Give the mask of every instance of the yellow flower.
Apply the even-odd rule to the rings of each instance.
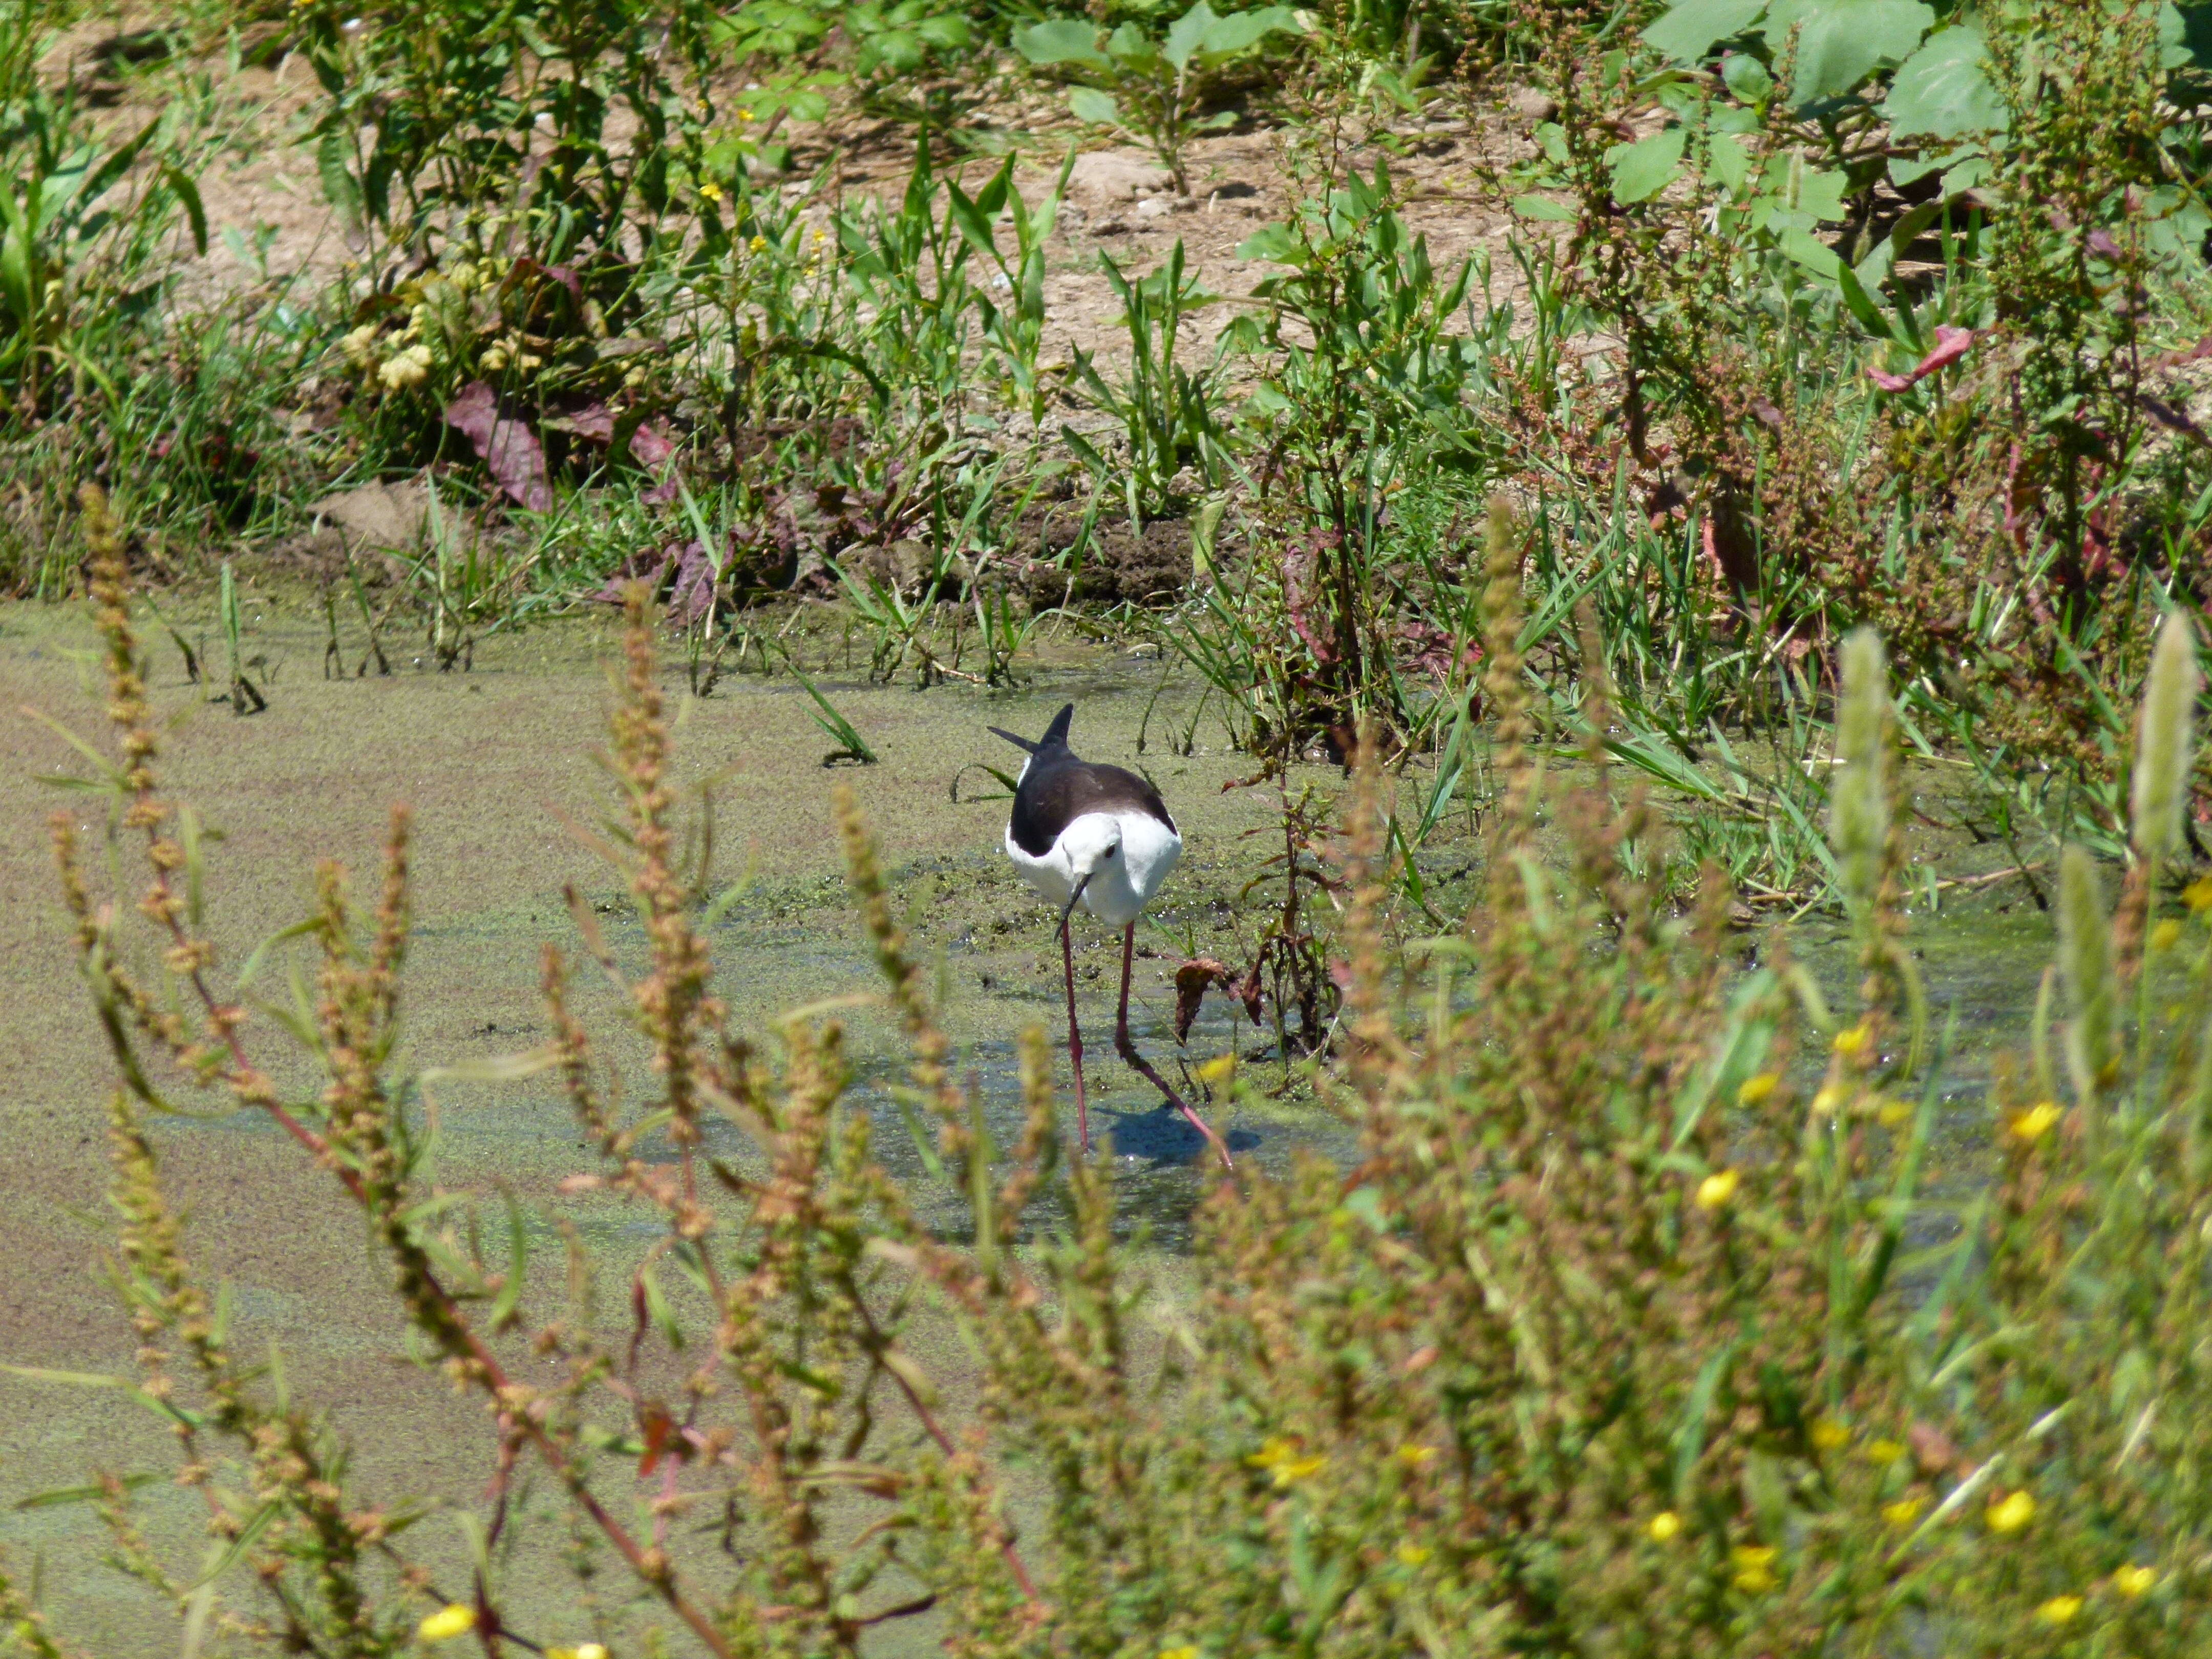
[[[1887,1467],[1897,1462],[1905,1455],[1907,1449],[1900,1443],[1886,1438],[1879,1438],[1869,1443],[1863,1449],[1863,1455],[1879,1467]]]
[[[1856,1058],[1865,1049],[1871,1039],[1871,1033],[1867,1024],[1862,1024],[1838,1033],[1832,1041],[1832,1048],[1835,1053],[1846,1058]]]
[[[2062,1111],[2053,1102],[2045,1101],[2013,1115],[2008,1121],[2008,1131],[2016,1139],[2031,1145],[2043,1137],[2057,1121]]]
[[[1847,1096],[1847,1091],[1838,1085],[1828,1085],[1820,1088],[1814,1097],[1812,1104],[1814,1113],[1824,1115],[1832,1115],[1842,1109]]]
[[[1224,1054],[1196,1067],[1196,1073],[1202,1081],[1210,1084],[1233,1077],[1237,1064],[1237,1057],[1233,1054]]]
[[[1735,1589],[1747,1594],[1755,1594],[1774,1588],[1778,1582],[1771,1566],[1778,1552],[1771,1547],[1736,1547],[1731,1553],[1731,1560],[1735,1569],[1733,1582]]]
[[[2021,1489],[1989,1508],[1986,1519],[1990,1530],[2002,1535],[2022,1530],[2033,1521],[2039,1510],[2036,1500],[2030,1492]]]
[[[609,1650],[602,1644],[596,1642],[587,1642],[574,1648],[556,1646],[545,1650],[544,1659],[610,1659]]]
[[[698,185],[698,195],[709,201],[718,203],[724,199],[724,192],[719,185],[708,180]]]
[[[2080,1613],[2084,1601],[2080,1595],[2066,1595],[2049,1599],[2037,1608],[2035,1616],[2039,1621],[2054,1626],[2062,1626],[2069,1622]]]
[[[2183,927],[2178,920],[2170,918],[2159,922],[2151,931],[2148,942],[2153,951],[2161,951],[2170,949],[2180,940]]]
[[[741,123],[750,123],[755,121],[757,118],[751,110],[740,108],[737,112],[737,119]]]
[[[1741,1105],[1752,1106],[1762,1102],[1772,1094],[1781,1080],[1778,1073],[1769,1072],[1756,1074],[1745,1081],[1738,1090],[1738,1101]]]
[[[1409,1542],[1401,1542],[1396,1548],[1397,1558],[1405,1566],[1416,1568],[1422,1565],[1430,1558],[1431,1552],[1427,1547]]]
[[[1846,1425],[1833,1418],[1823,1416],[1810,1425],[1809,1437],[1815,1449],[1821,1451],[1834,1451],[1848,1444],[1851,1437],[1850,1431]]]
[[[1876,1109],[1877,1118],[1883,1127],[1895,1128],[1912,1115],[1913,1109],[1910,1103],[1903,1101],[1885,1098],[1880,1101]]]
[[[2112,1586],[2118,1594],[2129,1599],[2136,1599],[2148,1592],[2155,1583],[2158,1575],[2154,1569],[2145,1565],[2131,1565],[2117,1570],[2112,1576]]]
[[[1729,1204],[1736,1192],[1741,1178],[1738,1171],[1729,1168],[1710,1175],[1702,1181],[1696,1190],[1694,1200],[1698,1206],[1709,1212],[1716,1211]]]
[[[1245,1460],[1249,1466],[1269,1472],[1275,1490],[1285,1490],[1319,1472],[1327,1464],[1326,1455],[1299,1456],[1299,1443],[1286,1437],[1273,1437],[1264,1443],[1261,1450]]]
[[[768,242],[763,236],[757,234],[750,240],[749,249],[755,253],[764,252],[768,246]]]
[[[1186,1644],[1162,1650],[1158,1659],[1200,1659],[1200,1650],[1194,1644]]]
[[[1683,1525],[1678,1515],[1670,1510],[1662,1512],[1653,1516],[1646,1525],[1645,1531],[1653,1541],[1663,1544],[1668,1542],[1680,1534]]]
[[[2182,896],[2192,913],[2200,914],[2212,908],[2212,876],[2200,878],[2184,888]]]
[[[423,1618],[418,1626],[418,1635],[424,1642],[441,1642],[465,1635],[474,1629],[477,1622],[477,1614],[471,1607],[456,1602]]]
[[[1401,1462],[1409,1468],[1418,1468],[1431,1462],[1437,1455],[1435,1447],[1418,1444],[1407,1444],[1397,1447],[1395,1455]]]
[[[1892,1527],[1901,1529],[1910,1527],[1917,1520],[1926,1506],[1926,1498],[1917,1494],[1903,1498],[1884,1506],[1881,1510],[1882,1518]]]

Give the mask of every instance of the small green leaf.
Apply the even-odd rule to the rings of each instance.
[[[1574,210],[1566,205],[1541,196],[1526,195],[1514,198],[1511,205],[1516,215],[1538,222],[1572,222],[1576,216]]]
[[[343,222],[350,227],[359,225],[362,207],[362,193],[355,178],[346,165],[340,135],[331,132],[325,135],[317,149],[318,171],[325,195]]]
[[[40,1509],[103,1501],[106,1494],[106,1487],[99,1482],[46,1491],[19,1500],[12,1506],[19,1512]],[[121,1477],[121,1483],[126,1489],[134,1491],[162,1480],[160,1475],[141,1473]]]
[[[1165,62],[1157,44],[1133,22],[1125,22],[1112,32],[1105,44],[1105,51],[1115,65],[1124,70],[1141,73],[1164,66]]]
[[[1674,127],[1637,143],[1617,146],[1607,152],[1607,161],[1613,172],[1614,199],[1624,204],[1639,203],[1657,196],[1674,179],[1684,149],[1686,132],[1681,127]]]
[[[1030,62],[1040,64],[1075,64],[1102,70],[1111,69],[1110,60],[1098,48],[1097,27],[1079,19],[1059,18],[1014,30],[1013,45]]]
[[[1120,125],[1121,115],[1116,100],[1105,92],[1091,88],[1079,87],[1070,89],[1068,101],[1071,111],[1078,118],[1091,125],[1114,126]]]

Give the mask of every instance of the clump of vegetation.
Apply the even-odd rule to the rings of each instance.
[[[2188,400],[2204,310],[2201,42],[2158,7],[2010,8],[1944,19],[1921,7],[1676,3],[1637,16],[1579,4],[1100,7],[1079,15],[753,0],[725,15],[688,4],[441,4],[416,15],[312,7],[229,21],[303,55],[318,82],[301,149],[350,242],[334,277],[274,283],[211,312],[179,298],[177,256],[207,242],[193,179],[239,137],[203,55],[223,19],[204,8],[135,74],[191,94],[119,142],[98,134],[77,76],[56,77],[51,27],[25,14],[8,37],[0,142],[40,186],[10,219],[10,586],[53,594],[80,578],[64,478],[106,477],[157,560],[206,536],[283,530],[331,478],[432,471],[497,573],[468,599],[469,628],[502,626],[649,578],[685,631],[701,688],[758,653],[744,612],[793,593],[846,596],[878,672],[1005,684],[1040,611],[1073,605],[1115,537],[1186,538],[1194,580],[1141,590],[1167,641],[1220,695],[1234,738],[1271,760],[1346,753],[1363,719],[1400,753],[1438,755],[1480,699],[1480,501],[1508,483],[1539,510],[1523,663],[1548,720],[1579,702],[1583,600],[1613,686],[1613,750],[1676,799],[1670,890],[1686,896],[1708,853],[1754,898],[1793,904],[1840,896],[1814,829],[1832,727],[1835,641],[1870,623],[1899,655],[1912,732],[1971,763],[1962,827],[2014,848],[2055,835],[2119,852],[2124,703],[2165,609],[2201,599],[2207,450]],[[1104,262],[1127,348],[1054,359],[1045,341],[1073,153],[1050,190],[1025,193],[980,106],[1065,95],[1085,130],[1139,139],[1188,193],[1194,144],[1237,123],[1283,123],[1298,205],[1238,250],[1270,270],[1235,294],[1208,288],[1178,240],[1151,270]],[[1528,148],[1493,125],[1468,188],[1522,220],[1504,265],[1437,266],[1386,161],[1425,120],[1476,118],[1508,79],[1541,100]],[[835,176],[793,177],[795,131],[860,112],[915,127],[904,191],[854,200]],[[426,565],[403,587],[450,665],[448,585]],[[1191,349],[1190,317],[1233,307],[1210,359]]]
[[[2204,1277],[2212,891],[2162,915],[2154,872],[2175,851],[2193,757],[2194,628],[2168,623],[2138,720],[2133,837],[2142,864],[2109,915],[2086,855],[2069,854],[2060,951],[2063,1015],[2048,1000],[1989,1097],[1998,1178],[1960,1207],[1923,1193],[1942,1045],[1905,946],[1897,712],[1880,642],[1861,633],[1846,647],[1832,844],[1866,972],[1848,1006],[1831,1006],[1784,956],[1732,975],[1721,880],[1693,917],[1668,919],[1628,857],[1648,809],[1615,793],[1593,736],[1591,781],[1562,792],[1539,775],[1518,677],[1496,677],[1503,787],[1489,895],[1466,927],[1406,948],[1381,927],[1393,874],[1380,750],[1364,742],[1330,860],[1343,896],[1345,1043],[1324,1096],[1361,1133],[1359,1164],[1224,1177],[1202,1213],[1202,1292],[1178,1344],[1139,1344],[1131,1261],[1113,1238],[1109,1169],[1064,1158],[1042,1032],[1021,1039],[1022,1135],[994,1146],[902,934],[866,829],[848,798],[840,823],[857,905],[907,1038],[908,1098],[935,1121],[937,1165],[967,1212],[964,1238],[938,1236],[873,1155],[831,1013],[795,1013],[766,1047],[731,1024],[684,876],[651,607],[633,586],[611,754],[629,818],[620,844],[649,960],[626,977],[580,902],[580,951],[617,978],[650,1061],[631,1077],[571,1009],[569,951],[545,951],[546,1044],[498,1069],[558,1080],[592,1156],[564,1185],[661,1227],[611,1325],[567,1274],[537,1266],[526,1200],[460,1225],[394,1041],[410,929],[409,823],[398,815],[371,903],[335,863],[319,871],[293,1037],[325,1084],[311,1101],[277,1091],[267,1032],[246,1017],[207,933],[219,889],[192,811],[163,794],[115,521],[86,494],[108,683],[112,851],[143,869],[107,896],[65,814],[55,845],[88,989],[117,1066],[110,1111],[120,1286],[141,1345],[133,1395],[164,1418],[223,1548],[204,1571],[141,1529],[120,1472],[100,1487],[117,1559],[225,1647],[374,1655],[447,1638],[545,1652],[626,1641],[602,1591],[570,1626],[510,1603],[498,1540],[558,1516],[518,1501],[525,1468],[541,1469],[571,1518],[579,1571],[629,1576],[645,1618],[714,1653],[857,1653],[879,1628],[926,1617],[949,1652],[1417,1652],[1453,1631],[1504,1651],[2053,1650],[2087,1637],[2178,1656],[2203,1644],[2194,1344]],[[429,1573],[311,1410],[234,1354],[143,1122],[201,1091],[270,1115],[361,1209],[425,1373],[483,1399],[489,1462],[449,1493],[485,1544],[465,1582]],[[929,1374],[913,1332],[949,1317],[973,1344],[973,1375]],[[1540,860],[1532,833],[1549,787],[1571,858]],[[71,1651],[7,1588],[19,1638],[47,1656]],[[559,1361],[559,1380],[526,1385],[511,1366],[525,1352]],[[1498,596],[1492,643],[1510,653],[1518,607]],[[641,1363],[665,1355],[674,1391],[641,1387]],[[1041,1508],[1015,1502],[1015,1467],[1042,1481]],[[747,1151],[711,1152],[708,1125],[734,1127]]]
[[[188,1650],[377,1655],[465,1638],[485,1652],[857,1653],[900,1630],[958,1653],[2196,1653],[2209,1513],[2193,1474],[2204,1421],[2195,1352],[2211,1226],[2208,817],[2196,740],[2212,446],[2196,405],[2212,313],[2203,198],[2211,53],[2198,18],[2143,1],[1972,10],[1859,0],[1364,0],[1315,9],[1103,0],[1081,14],[925,0],[226,7],[210,0],[148,46],[59,55],[67,19],[21,8],[0,23],[0,588],[90,597],[105,640],[106,857],[57,820],[61,889],[112,1062],[115,1263],[141,1375],[107,1380],[161,1415],[213,1552],[149,1529],[115,1470],[93,1491],[117,1561],[177,1608]],[[695,694],[787,670],[817,710],[834,760],[874,760],[866,736],[811,678],[783,624],[819,605],[845,627],[848,667],[885,682],[1000,689],[1026,673],[1047,617],[1151,635],[1204,685],[1277,808],[1232,961],[1200,954],[1178,978],[1183,1028],[1212,988],[1272,1023],[1276,1050],[1358,1134],[1356,1166],[1240,1172],[1206,1200],[1201,1294],[1164,1346],[1142,1318],[1140,1257],[1115,1239],[1112,1174],[1066,1160],[1042,1036],[1019,1046],[1023,1123],[994,1140],[848,799],[840,830],[908,1059],[898,1100],[934,1133],[905,1187],[877,1157],[829,1012],[744,1029],[719,995],[672,784],[662,662]],[[623,825],[607,842],[642,919],[647,961],[630,972],[589,906],[548,947],[547,1042],[498,1070],[558,1081],[588,1148],[566,1189],[653,1234],[611,1320],[597,1308],[600,1260],[571,1233],[564,1280],[523,1195],[494,1206],[435,1188],[435,1145],[396,1032],[408,948],[410,825],[396,817],[373,899],[333,864],[276,948],[313,952],[274,1036],[234,981],[207,915],[217,892],[200,821],[165,794],[131,594],[204,579],[221,597],[222,693],[243,715],[267,705],[234,574],[276,537],[311,532],[323,492],[368,480],[420,485],[421,533],[376,562],[313,563],[330,674],[392,671],[386,640],[419,625],[422,662],[465,672],[488,633],[587,604],[625,617],[611,760]],[[395,1325],[430,1370],[483,1405],[487,1465],[434,1495],[471,1522],[461,1577],[311,1407],[233,1351],[146,1117],[197,1091],[262,1113],[344,1195],[393,1275]],[[1948,1034],[1921,981],[1907,908],[1937,891],[1911,824],[1947,812],[2058,920],[2047,994],[1989,1088],[1986,1188],[1930,1191],[1928,1168]],[[1294,188],[1239,292],[1205,281],[1185,238],[1148,266],[1097,254],[1111,345],[1056,354],[1048,280],[1070,251],[1077,149],[1111,134],[1149,148],[1171,188],[1140,205],[1170,228],[1200,206],[1207,134],[1274,123]],[[209,297],[207,169],[249,143],[223,71],[290,49],[315,77],[299,152],[337,216],[343,256]],[[1464,191],[1513,218],[1502,252],[1455,264],[1415,229],[1407,179],[1446,126],[1480,132]],[[1839,1004],[1791,959],[1785,938],[1740,963],[1744,906],[1839,915],[1862,977]],[[890,124],[903,185],[879,196],[800,172],[799,134],[832,120]],[[571,1539],[574,1616],[523,1605],[513,1540]],[[1080,615],[1115,550],[1165,538],[1169,578],[1146,573],[1105,617]],[[570,973],[612,976],[633,1029],[611,1040],[577,1013]],[[1433,840],[1480,852],[1479,901],[1447,915]],[[30,1650],[70,1650],[1,1578],[0,1613]],[[1218,1096],[1259,1087],[1231,1055],[1198,1069]],[[957,1370],[924,1363],[951,1328],[975,1357]],[[1907,760],[1969,781],[1916,796]]]

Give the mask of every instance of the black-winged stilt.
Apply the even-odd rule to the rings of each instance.
[[[1224,1141],[1138,1053],[1128,1032],[1128,1011],[1135,922],[1180,859],[1182,839],[1156,788],[1145,779],[1115,766],[1084,762],[1073,754],[1066,740],[1075,706],[1065,706],[1036,743],[994,726],[990,730],[1030,756],[1018,780],[1003,845],[1030,886],[1060,908],[1071,1055],[1082,1147],[1089,1150],[1082,1049],[1076,1011],[1070,926],[1075,906],[1124,931],[1124,949],[1115,1036],[1116,1050],[1202,1133],[1227,1166],[1231,1161]]]

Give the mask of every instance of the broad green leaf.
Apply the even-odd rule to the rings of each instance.
[[[1731,53],[1725,60],[1723,68],[1723,79],[1733,95],[1747,104],[1762,104],[1772,95],[1775,84],[1771,72],[1764,63],[1748,52]]]
[[[1929,173],[1939,171],[1950,165],[1954,158],[1950,152],[1915,157],[1900,155],[1890,158],[1887,171],[1891,185],[1901,190]]]
[[[1808,169],[1803,170],[1796,179],[1794,207],[1826,222],[1839,221],[1846,216],[1844,200],[1848,181],[1842,173]]]
[[[1680,0],[1643,33],[1647,45],[1680,63],[1700,62],[1715,46],[1745,31],[1766,10],[1767,0]]]
[[[1970,133],[2004,131],[2008,123],[2008,107],[1985,74],[1986,50],[1982,33],[1972,26],[1956,26],[1936,33],[1899,70],[1882,109],[1893,138],[1923,135],[1948,139]]]
[[[2200,3],[2178,5],[2169,1],[2160,8],[2160,40],[2168,48],[2161,61],[2165,67],[2177,67],[2180,62],[2192,63],[2200,68],[2212,68],[2212,3]]]
[[[1710,140],[1709,168],[1711,178],[1732,194],[1742,191],[1752,177],[1753,158],[1750,149],[1742,137],[1730,134],[1717,134]]]
[[[1946,198],[1952,197],[1980,185],[1990,176],[1992,169],[1988,156],[1977,151],[1948,169],[1942,176],[1942,187]]]
[[[1210,29],[1221,20],[1205,0],[1199,0],[1170,26],[1161,52],[1166,61],[1180,70],[1187,67],[1194,55],[1198,52]]]
[[[1832,282],[1844,268],[1838,255],[1808,231],[1795,228],[1784,231],[1779,240],[1781,251],[1795,262]]]
[[[2174,3],[2174,0],[2164,0],[2159,9],[2159,29],[2160,46],[2160,67],[2167,70],[2193,64],[2198,68],[2212,67],[2212,5],[2199,1],[2185,5]]]
[[[1214,21],[1208,28],[1200,47],[1206,60],[1216,61],[1239,54],[1254,47],[1270,33],[1302,33],[1297,13],[1286,6],[1276,6],[1234,13]]]
[[[1109,94],[1092,88],[1076,88],[1070,90],[1068,100],[1071,110],[1078,118],[1091,124],[1104,125],[1118,125],[1121,118],[1116,100]]]
[[[1792,97],[1800,105],[1839,97],[1851,91],[1881,62],[1902,63],[1914,52],[1935,21],[1934,12],[1919,0],[1778,0],[1766,16],[1764,32],[1771,51],[1782,51],[1794,27],[1800,25]]]
[[[1657,196],[1673,179],[1683,153],[1686,135],[1684,128],[1674,127],[1633,143],[1617,146],[1607,152],[1607,161],[1613,173],[1614,199],[1625,204],[1638,203]]]
[[[1271,223],[1261,228],[1237,247],[1236,258],[1243,261],[1261,261],[1291,264],[1303,264],[1306,251],[1305,245],[1291,227],[1282,223]]]
[[[2186,196],[2173,185],[2165,185],[2148,191],[2145,198],[2145,247],[2154,257],[2194,262],[2199,259],[2208,234],[2212,233],[2212,218],[2197,202],[2193,191]]]
[[[1125,70],[1141,72],[1164,65],[1164,62],[1157,44],[1133,22],[1125,22],[1115,29],[1105,43],[1106,52],[1115,64]]]
[[[1031,62],[1042,64],[1068,63],[1099,69],[1111,69],[1110,60],[1099,49],[1096,27],[1080,19],[1060,18],[1016,29],[1012,33],[1015,48]]]

